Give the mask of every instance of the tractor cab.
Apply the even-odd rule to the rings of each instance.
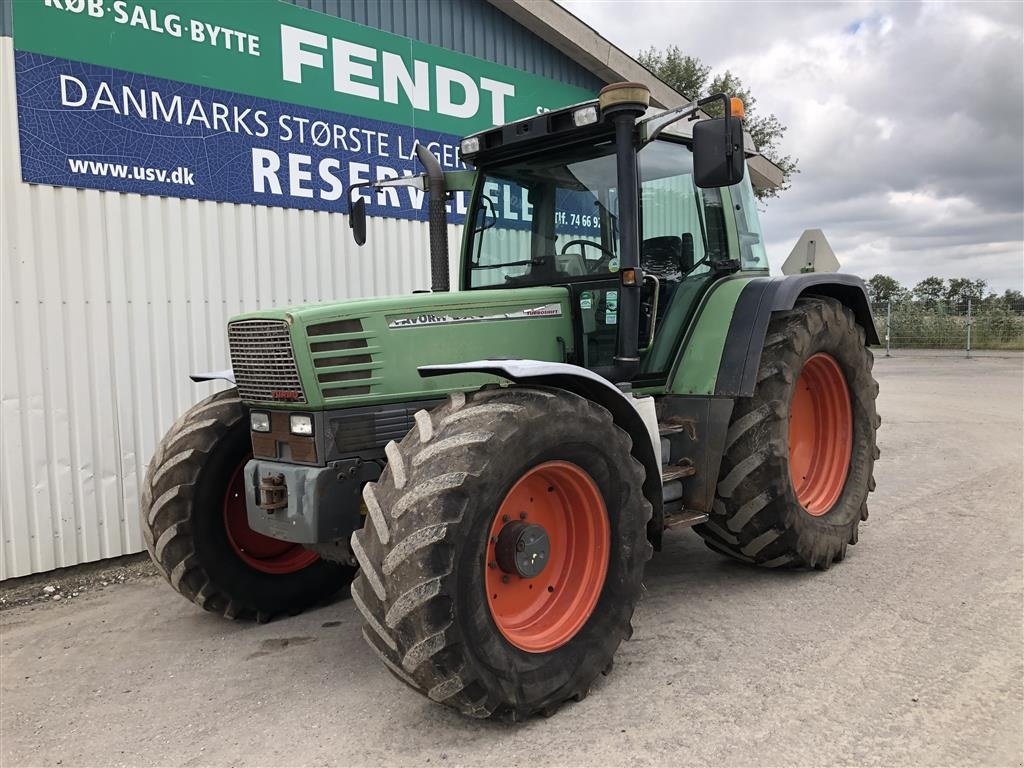
[[[576,145],[483,164],[466,228],[459,284],[463,291],[559,284],[568,288],[575,322],[575,353],[569,361],[596,371],[612,371],[616,350],[622,258],[616,152],[611,139],[597,142],[585,138]],[[767,264],[748,177],[728,188],[699,188],[694,182],[693,142],[681,137],[664,136],[643,145],[636,154],[638,175],[637,226],[639,297],[637,344],[639,363],[633,381],[663,381],[679,347],[682,333],[700,297],[714,280],[739,269],[764,271]]]

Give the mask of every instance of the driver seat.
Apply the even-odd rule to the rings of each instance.
[[[650,274],[662,281],[677,281],[681,279],[682,272],[683,245],[681,236],[669,235],[649,238],[643,241],[641,249],[641,268],[645,274]]]

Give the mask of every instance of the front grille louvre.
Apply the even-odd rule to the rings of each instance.
[[[306,399],[296,364],[288,326],[281,320],[241,320],[230,323],[228,327],[228,336],[232,368],[240,397],[244,400],[257,401],[285,401],[305,403]]]
[[[322,396],[328,399],[370,394],[370,385],[364,382],[373,377],[374,354],[360,354],[360,350],[369,348],[367,338],[340,339],[335,337],[346,334],[363,334],[364,329],[360,318],[311,325],[307,330],[310,341],[310,350],[313,354],[313,365]],[[349,370],[337,371],[336,367],[347,367]],[[361,368],[353,366],[367,366]]]

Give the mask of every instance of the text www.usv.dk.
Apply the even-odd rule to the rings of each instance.
[[[180,167],[170,170],[141,166],[68,158],[69,169],[74,173],[145,181],[153,181],[188,186],[195,185],[194,173],[186,167]]]

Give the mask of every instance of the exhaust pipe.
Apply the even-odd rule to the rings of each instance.
[[[416,149],[417,157],[427,172],[428,212],[431,270],[431,287],[433,292],[446,292],[450,290],[446,200],[446,188],[444,174],[436,157],[422,144],[417,144]]]

